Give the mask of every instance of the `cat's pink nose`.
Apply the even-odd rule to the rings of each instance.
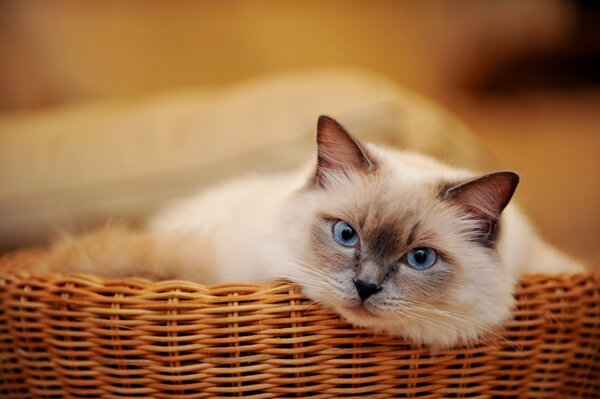
[[[363,281],[359,279],[354,281],[358,294],[362,301],[366,300],[369,297],[380,290],[380,288],[375,284]]]

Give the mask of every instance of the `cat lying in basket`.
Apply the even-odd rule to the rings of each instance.
[[[233,281],[260,281],[284,278],[297,283],[310,298],[336,311],[353,324],[435,346],[450,346],[470,341],[488,332],[507,318],[514,303],[512,294],[515,281],[526,273],[580,272],[583,267],[544,243],[517,208],[508,204],[520,180],[515,172],[501,171],[479,176],[467,171],[452,168],[423,155],[360,143],[332,118],[320,116],[317,129],[318,161],[292,173],[244,178],[224,184],[173,204],[151,219],[146,231],[134,231],[122,226],[110,226],[80,237],[66,237],[56,243],[35,270],[42,272],[85,272],[112,277],[138,276],[154,279],[187,279],[209,284]]]

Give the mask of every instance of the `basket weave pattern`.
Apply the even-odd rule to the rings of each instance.
[[[513,320],[506,323],[499,337],[492,337],[473,347],[433,352],[387,336],[374,336],[363,330],[352,328],[343,320],[306,299],[295,285],[281,282],[268,284],[236,284],[209,286],[179,281],[152,282],[136,279],[106,280],[91,276],[33,275],[22,270],[35,254],[21,253],[0,259],[0,398],[191,398],[238,397],[256,398],[295,397],[332,398],[346,397],[469,398],[539,398],[600,397],[600,273],[564,277],[530,276],[521,282]]]

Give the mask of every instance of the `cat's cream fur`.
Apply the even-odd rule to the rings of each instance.
[[[316,172],[313,162],[297,172],[269,176],[243,177],[173,204],[150,220],[147,231],[137,232],[121,226],[111,226],[78,238],[70,237],[58,242],[39,266],[38,271],[87,272],[114,277],[136,276],[156,279],[175,278],[211,283],[287,278],[299,284],[310,298],[332,308],[353,324],[394,335],[406,336],[417,342],[438,346],[447,346],[468,341],[488,332],[508,317],[514,302],[512,294],[515,281],[525,273],[581,272],[581,266],[544,243],[514,204],[504,208],[516,186],[516,175],[504,172],[461,185],[474,177],[473,173],[452,168],[423,155],[367,145],[363,147],[330,118],[322,117],[319,122],[319,158]],[[430,247],[442,254],[434,266],[426,270],[415,270],[402,261],[406,250],[416,247]],[[357,229],[361,242],[358,248],[342,247],[331,236],[332,223],[341,219]],[[369,278],[380,287],[378,292],[363,301],[358,296],[354,281],[358,278]],[[496,233],[482,233],[480,221],[471,213],[475,207],[479,217],[496,219],[503,213]]]

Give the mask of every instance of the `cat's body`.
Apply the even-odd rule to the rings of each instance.
[[[135,232],[119,226],[110,227],[82,238],[69,238],[57,244],[39,267],[44,271],[84,271],[116,277],[130,276],[189,279],[206,283],[237,281],[259,281],[286,278],[299,284],[308,296],[334,309],[352,323],[437,346],[451,345],[478,337],[508,317],[514,301],[512,294],[515,281],[525,273],[579,272],[581,266],[544,243],[515,206],[507,205],[519,180],[513,172],[499,172],[474,179],[471,172],[451,168],[423,155],[359,144],[329,117],[319,119],[319,155],[316,170],[314,163],[292,173],[244,178],[224,184],[171,205],[150,220],[147,231]]]

